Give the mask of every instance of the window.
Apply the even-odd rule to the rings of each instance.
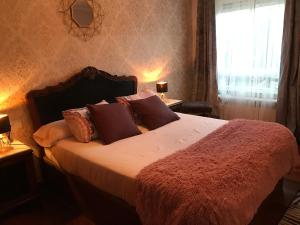
[[[280,68],[281,48],[284,14],[284,0],[216,0],[216,15],[217,37],[217,63],[219,95],[222,98],[231,98],[276,101],[277,97]]]

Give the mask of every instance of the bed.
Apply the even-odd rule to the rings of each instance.
[[[152,131],[143,130],[143,134],[113,143],[105,146],[98,140],[85,144],[79,143],[72,137],[60,141],[51,148],[41,149],[40,153],[43,164],[55,173],[61,174],[62,180],[66,179],[71,191],[81,206],[97,224],[141,224],[140,218],[136,212],[137,190],[136,178],[144,168],[172,155],[200,140],[227,124],[227,121],[181,114],[181,119]],[[137,90],[137,79],[133,76],[113,76],[105,72],[92,67],[87,67],[64,83],[55,86],[29,92],[27,98],[35,129],[45,124],[62,119],[61,112],[66,109],[82,107],[88,104],[94,104],[102,100],[115,103],[115,97],[135,94]]]

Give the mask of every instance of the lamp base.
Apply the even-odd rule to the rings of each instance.
[[[160,93],[159,95],[160,99],[164,102],[168,102],[166,101],[168,100],[165,94],[164,93]]]
[[[3,133],[5,134],[0,134],[0,152],[5,152],[10,150],[13,149],[11,145],[10,136],[10,134],[8,133]]]

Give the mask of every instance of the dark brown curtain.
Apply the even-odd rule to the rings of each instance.
[[[201,101],[205,101],[209,103],[213,108],[215,113],[218,113],[218,100],[216,72],[216,33],[215,10],[215,0],[198,0],[197,13],[197,29],[196,46],[196,50],[195,75],[193,83],[193,100]]]
[[[286,0],[286,4],[283,36],[281,65],[279,91],[277,109],[277,122],[278,122],[288,127],[291,131],[295,133],[299,144],[300,138],[300,0]]]

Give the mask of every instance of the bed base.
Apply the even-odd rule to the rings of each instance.
[[[52,191],[70,207],[79,211],[96,224],[94,225],[141,225],[138,214],[136,213],[135,208],[131,206],[123,200],[99,189],[77,176],[67,174],[50,165],[43,161],[43,172],[45,185],[44,186]]]
[[[51,191],[55,191],[57,195],[67,203],[72,208],[76,207],[78,210],[97,225],[142,225],[134,207],[130,206],[127,202],[106,192],[102,191],[79,177],[63,173],[63,172],[44,162],[43,163],[43,170],[45,186],[51,188]],[[262,204],[250,225],[256,225],[260,218],[264,216],[265,212],[265,205],[269,204],[273,201],[274,197],[283,196],[283,180],[280,180],[273,191]]]

